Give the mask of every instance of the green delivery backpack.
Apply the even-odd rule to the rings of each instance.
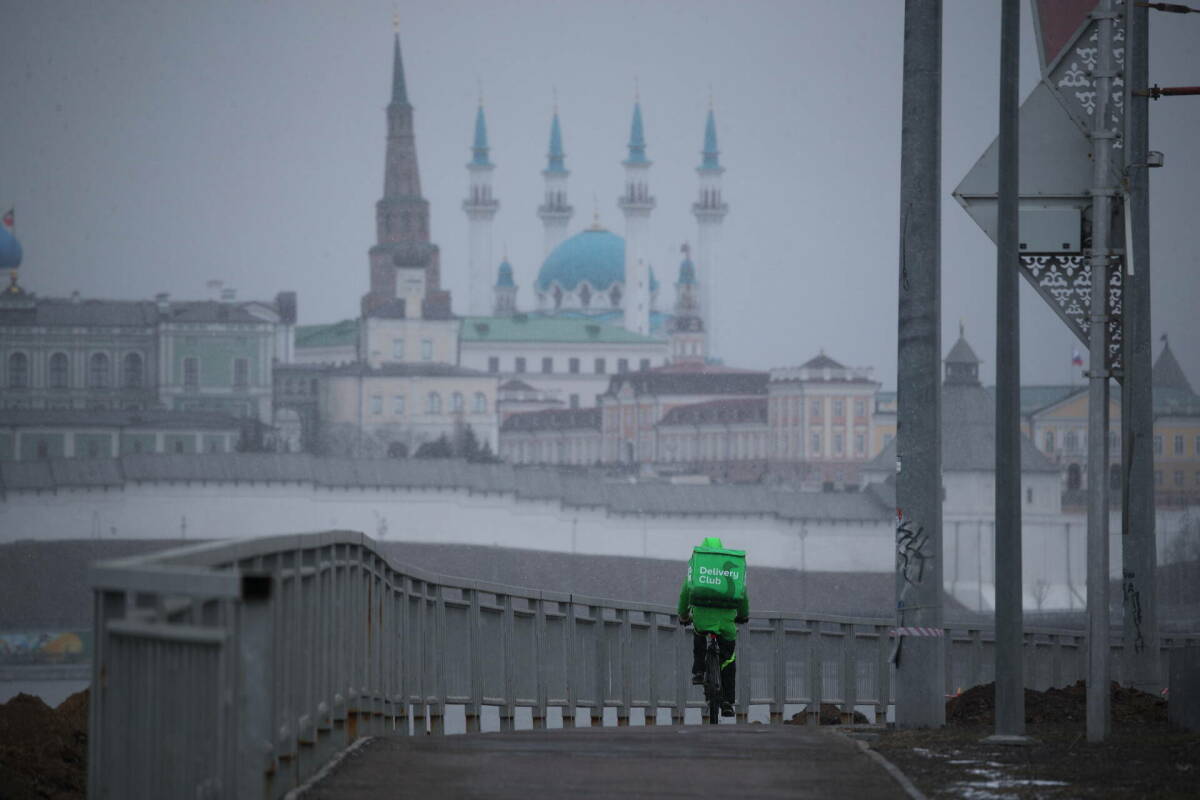
[[[746,597],[746,568],[745,551],[711,547],[701,545],[695,547],[688,566],[687,581],[692,606],[734,608]]]

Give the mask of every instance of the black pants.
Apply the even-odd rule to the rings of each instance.
[[[718,636],[719,656],[721,664],[729,663],[721,669],[722,702],[735,703],[735,693],[736,663],[733,659],[736,644],[736,640],[729,640]],[[707,645],[707,634],[699,632],[694,632],[693,647],[693,663],[692,668],[693,674],[704,672],[704,662]]]

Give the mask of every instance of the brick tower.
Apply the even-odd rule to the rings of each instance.
[[[370,273],[370,291],[362,298],[362,311],[365,316],[380,313],[396,299],[396,275],[399,268],[424,268],[426,275],[425,317],[449,315],[450,302],[449,293],[440,289],[439,249],[430,242],[429,202],[422,196],[413,129],[413,108],[408,99],[398,34],[395,34],[392,94],[387,110],[387,141],[383,196],[376,205],[377,242],[369,251]]]

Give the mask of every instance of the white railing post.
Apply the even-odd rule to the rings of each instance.
[[[469,660],[471,680],[470,701],[465,710],[466,728],[467,733],[477,733],[481,731],[482,701],[483,662],[480,647],[482,636],[482,614],[479,590],[472,588],[469,592],[470,602],[468,619],[469,633]],[[464,594],[469,593],[464,588]]]
[[[531,600],[534,610],[534,666],[536,678],[535,705],[531,712],[531,723],[533,730],[548,728],[548,647],[547,638],[546,601],[539,597]]]
[[[772,699],[769,711],[769,722],[775,724],[783,722],[786,703],[786,620],[781,616],[772,620],[771,644],[772,674]]]
[[[272,644],[273,640],[271,598],[273,581],[271,576],[243,574],[241,600],[237,606],[238,622],[237,746],[236,797],[262,797],[267,787],[267,775],[274,768],[273,747],[271,732],[271,674],[273,661]]]
[[[503,651],[499,660],[502,664],[503,672],[503,702],[499,711],[501,732],[515,730],[515,711],[516,707],[515,678],[516,667],[515,662],[515,620],[512,596],[505,594],[502,599],[501,638]]]
[[[806,721],[808,725],[819,726],[821,704],[823,697],[823,683],[822,634],[820,620],[808,620],[808,626],[809,646],[808,651],[808,684],[809,703],[806,709]]]
[[[842,645],[841,681],[842,685],[842,697],[841,720],[843,724],[850,724],[854,722],[855,707],[857,703],[857,643],[854,623],[840,623],[843,638]]]
[[[618,649],[619,654],[621,683],[622,681],[620,704],[617,710],[617,723],[619,727],[628,726],[632,708],[632,639],[631,616],[633,612],[628,609],[617,609],[616,614],[620,625]]]

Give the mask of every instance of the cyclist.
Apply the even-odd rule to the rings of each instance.
[[[744,594],[736,607],[715,607],[693,604],[688,581],[685,577],[680,593],[677,611],[681,625],[694,624],[692,684],[704,685],[704,659],[706,647],[706,633],[717,633],[721,666],[721,715],[728,716],[734,715],[736,669],[735,650],[737,631],[736,625],[748,622],[749,616],[748,594]],[[724,549],[720,538],[707,537],[700,546],[707,548]]]

